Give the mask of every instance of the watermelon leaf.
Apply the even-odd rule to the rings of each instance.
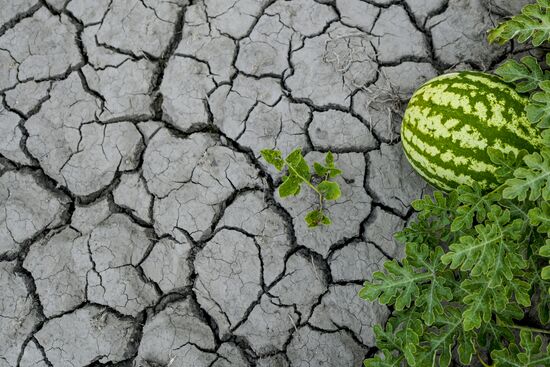
[[[525,110],[528,118],[533,124],[537,124],[541,128],[545,129],[550,127],[550,81],[546,80],[539,83],[539,87],[543,90],[541,92],[537,92],[532,95],[530,100],[530,104],[526,106]]]
[[[550,147],[550,130],[547,129],[542,132],[542,137],[544,146],[549,147]]]
[[[529,280],[531,289],[538,289],[542,291],[539,294],[539,298],[536,307],[539,320],[541,324],[546,325],[550,323],[550,279],[544,279],[542,278],[544,270],[548,268],[550,272],[550,265],[543,267],[541,272],[541,257],[550,259],[550,240],[547,239],[545,245],[541,246],[539,242],[536,246],[540,247],[534,252],[540,256],[532,256],[529,260],[529,274],[533,274]]]
[[[508,60],[496,69],[495,73],[501,77],[506,83],[514,83],[517,91],[520,93],[528,93],[538,88],[540,82],[550,79],[550,73],[547,71],[543,71],[537,59],[531,56],[524,56],[520,62],[513,60]]]
[[[416,305],[425,308],[422,317],[427,325],[431,325],[437,315],[443,312],[442,302],[452,300],[453,294],[447,283],[451,282],[450,273],[446,273],[440,259],[444,252],[440,247],[432,253],[427,246],[408,244],[407,249],[407,258],[400,264],[394,260],[384,263],[385,272],[377,272],[373,274],[373,281],[365,283],[359,295],[364,299],[372,301],[378,298],[380,303],[394,306],[397,311],[409,308],[414,300]],[[427,288],[428,292],[420,293]],[[419,272],[419,268],[425,270]]]
[[[540,335],[534,337],[533,333],[525,330],[520,331],[520,346],[519,346],[512,342],[508,348],[492,352],[490,356],[494,359],[498,366],[509,367],[521,366],[524,367],[531,367],[546,366],[550,365],[550,345],[547,345],[546,350],[542,349],[543,342]]]
[[[521,202],[502,198],[502,189],[484,194],[475,185],[445,194],[437,192],[414,203],[414,208],[419,211],[416,219],[397,235],[406,245],[406,256],[400,263],[393,259],[384,265],[385,271],[375,273],[360,292],[362,298],[393,306],[393,314],[384,329],[377,327],[377,344],[384,354],[364,362],[366,366],[402,365],[419,366],[451,366],[454,354],[463,365],[470,365],[481,350],[487,352],[504,350],[514,339],[514,322],[524,317],[524,310],[531,306],[533,294],[538,294],[537,311],[542,324],[548,323],[550,295],[547,290],[550,282],[543,279],[539,257],[526,257],[526,246],[542,247],[541,256],[550,253],[550,248],[534,245],[537,225],[530,222],[529,214],[536,204],[531,201]],[[453,217],[464,216],[464,207],[470,208],[480,206],[458,232],[452,232]],[[529,158],[513,163],[525,168]]]
[[[458,205],[456,209],[456,214],[451,226],[451,231],[455,232],[459,231],[463,228],[468,228],[472,227],[474,218],[479,222],[484,220],[490,209],[491,205],[498,197],[498,193],[491,193],[487,195],[484,195],[481,188],[477,182],[474,182],[471,187],[464,185],[459,186],[457,190],[458,200],[461,205]]]
[[[539,253],[540,256],[546,257],[550,258],[550,240],[547,240],[545,245],[544,246],[540,248]]]
[[[419,213],[418,215],[422,218],[426,218],[437,215],[442,217],[446,221],[450,220],[450,218],[444,218],[447,216],[451,217],[451,213],[455,211],[458,205],[458,196],[457,192],[452,192],[451,194],[447,195],[440,191],[435,191],[433,194],[433,200],[430,195],[426,195],[421,199],[416,200],[411,203],[412,207]]]
[[[434,221],[424,220],[419,218],[410,222],[408,226],[402,230],[394,234],[395,239],[402,244],[411,243],[422,243],[430,246],[431,247],[435,247],[439,245],[441,241],[449,241],[450,238],[456,237],[456,233],[451,233],[447,231],[448,222],[451,218],[441,217],[442,221]]]
[[[528,154],[528,151],[524,149],[520,150],[517,154],[511,151],[506,154],[499,150],[492,147],[488,147],[487,150],[489,156],[492,162],[498,166],[495,172],[495,176],[498,178],[500,183],[502,183],[507,179],[513,177],[513,171],[521,165],[523,161],[523,157]]]
[[[430,277],[430,274],[419,273],[405,260],[402,265],[401,265],[394,260],[384,263],[385,273],[376,271],[373,275],[373,281],[365,283],[364,287],[359,294],[363,298],[370,301],[378,299],[380,303],[389,305],[396,304],[396,310],[402,310],[411,306],[412,299],[418,297],[420,291],[419,287],[419,283],[427,281]]]
[[[550,265],[543,267],[540,277],[540,282],[544,282],[544,284],[548,290],[548,294],[541,298],[541,304],[546,304],[547,307],[546,310],[539,310],[539,313],[546,322],[548,322],[550,318],[549,314],[550,312]],[[546,239],[546,244],[539,249],[539,255],[546,258],[550,258],[550,239]]]
[[[381,356],[375,356],[374,358],[368,359],[364,361],[364,367],[398,367],[402,366],[403,362],[403,356],[395,356],[387,351],[383,350],[384,355],[383,359]]]
[[[469,271],[472,276],[490,275],[494,286],[512,278],[514,270],[526,268],[527,264],[523,258],[517,255],[517,234],[522,224],[521,220],[510,221],[510,212],[496,205],[491,208],[487,224],[480,224],[475,227],[477,236],[466,235],[461,237],[459,242],[450,245],[450,251],[441,257],[442,262],[454,269],[460,268],[461,271]]]
[[[503,314],[507,313],[514,314],[514,318],[520,318],[524,316],[521,311],[516,315],[517,304],[510,302],[509,298],[510,290],[508,286],[503,284],[495,286],[497,282],[493,281],[488,281],[482,277],[473,277],[463,281],[461,285],[466,294],[461,301],[467,306],[464,310],[463,315],[463,327],[465,331],[469,331],[480,328],[484,324],[491,322],[491,318],[493,314]],[[520,289],[521,293],[515,299],[521,299],[525,307],[530,306],[530,302],[525,302],[524,296],[529,290],[529,285],[524,282],[516,285]]]
[[[521,201],[528,200],[535,201],[541,197],[545,200],[550,200],[550,148],[543,148],[540,153],[535,153],[527,155],[523,158],[526,167],[518,167],[514,172],[514,178],[509,179],[505,182],[505,186],[502,194],[505,199],[517,199]]]
[[[471,359],[474,350],[471,346],[471,342],[473,334],[464,335],[465,333],[461,326],[462,322],[462,317],[460,312],[455,308],[449,306],[444,315],[437,316],[436,325],[438,326],[426,334],[428,342],[421,350],[423,352],[417,355],[409,364],[413,366],[449,366],[452,361],[452,349],[457,339],[462,342],[458,346],[462,351],[461,359]]]
[[[378,325],[374,326],[374,331],[378,347],[382,349],[384,357],[383,361],[386,362],[402,361],[403,357],[395,357],[395,352],[402,352],[405,358],[409,361],[414,361],[416,355],[419,351],[418,347],[422,336],[425,332],[424,326],[418,313],[412,311],[410,312],[396,312],[387,322],[385,330]],[[371,364],[375,366],[379,364]]]
[[[494,29],[490,31],[488,36],[489,42],[494,43],[503,44],[515,38],[519,43],[524,43],[531,39],[532,44],[536,47],[549,40],[550,36],[550,15],[549,11],[550,5],[550,0],[537,0],[537,4],[526,5],[521,11],[520,15],[515,16],[508,20],[500,24]]]
[[[547,234],[550,233],[550,203],[546,202],[542,202],[540,207],[536,207],[529,210],[528,215],[530,220],[530,224],[535,227],[536,227],[538,232]]]

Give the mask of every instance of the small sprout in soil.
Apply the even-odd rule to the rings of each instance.
[[[319,199],[317,207],[306,215],[304,218],[309,228],[332,224],[330,218],[325,214],[324,203],[327,200],[337,200],[341,195],[339,184],[331,180],[339,175],[343,172],[335,167],[333,154],[329,151],[326,155],[324,164],[316,161],[313,165],[313,169],[314,173],[312,174],[310,167],[303,157],[301,148],[297,148],[290,153],[285,159],[280,151],[267,149],[260,152],[266,162],[274,166],[278,171],[282,171],[286,167],[286,173],[282,179],[282,184],[278,187],[279,197],[284,198],[290,196],[295,196],[300,193],[302,184],[305,184],[317,194]]]

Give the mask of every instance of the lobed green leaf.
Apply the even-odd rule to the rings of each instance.
[[[471,228],[473,223],[474,217],[478,222],[482,222],[486,217],[492,205],[499,197],[497,192],[492,192],[488,194],[484,194],[480,186],[476,181],[470,186],[462,185],[457,188],[458,198],[460,205],[457,205],[455,217],[451,226],[451,231],[455,232],[465,228]]]
[[[498,276],[497,285],[505,279],[510,280],[515,269],[524,269],[528,264],[517,252],[517,246],[518,235],[522,224],[521,220],[510,221],[510,212],[494,205],[489,214],[491,220],[486,224],[480,224],[475,227],[476,237],[468,235],[460,237],[460,241],[450,245],[450,251],[441,257],[442,262],[454,269],[460,268],[461,271],[469,271],[472,276],[493,274]]]
[[[536,124],[541,128],[545,129],[550,127],[550,81],[546,80],[539,83],[539,87],[542,91],[537,92],[532,95],[530,99],[530,103],[526,107],[525,109],[527,117],[531,123]]]
[[[533,333],[523,330],[520,333],[520,346],[518,347],[515,343],[511,343],[507,349],[498,350],[491,353],[491,356],[495,361],[499,367],[515,367],[519,366],[526,367],[537,367],[550,365],[550,343],[544,351],[542,348],[543,343],[540,335],[534,337]]]
[[[446,272],[440,260],[444,250],[437,248],[433,253],[426,245],[419,245],[407,244],[407,258],[400,264],[394,260],[384,263],[385,272],[377,272],[373,274],[373,281],[364,283],[364,287],[359,293],[362,298],[372,301],[376,299],[383,304],[394,305],[397,312],[411,307],[413,300],[416,306],[423,309],[422,318],[428,325],[432,325],[437,316],[443,313],[443,302],[452,300],[454,294],[449,286],[453,282],[450,273]]]
[[[429,333],[426,333],[425,343],[415,357],[414,361],[408,361],[411,366],[425,367],[440,366],[446,367],[450,365],[452,360],[452,351],[453,347],[463,332],[461,325],[462,317],[459,310],[453,307],[449,306],[444,315],[440,315],[436,320],[437,328],[431,329]],[[467,357],[469,346],[463,344],[463,359],[472,359]],[[465,339],[468,340],[467,336]]]
[[[528,154],[528,150],[522,150],[517,154],[511,151],[505,154],[505,153],[499,150],[492,147],[488,147],[487,152],[491,160],[494,164],[498,166],[495,172],[495,175],[498,179],[501,184],[507,179],[512,178],[515,170],[521,165],[523,161],[523,157]],[[549,136],[549,143],[550,141],[550,134]]]
[[[458,193],[454,191],[447,195],[440,191],[435,191],[432,196],[426,194],[423,198],[413,201],[411,205],[419,214],[419,218],[424,219],[432,217],[436,217],[440,218],[446,222],[445,224],[450,224],[446,217],[452,217],[458,205]]]
[[[543,148],[540,153],[536,152],[532,154],[526,155],[523,159],[526,167],[519,167],[514,172],[514,178],[506,180],[504,189],[502,194],[505,199],[516,199],[522,201],[526,200],[535,201],[541,197],[546,201],[550,200],[550,148]]]
[[[539,255],[543,257],[550,258],[550,239],[546,239],[546,245],[542,246],[539,251]],[[543,267],[541,274],[541,280],[548,281],[550,281],[550,265]],[[547,282],[546,285],[548,292],[549,295],[550,293],[550,282]],[[550,309],[550,300],[548,300],[548,305]],[[546,316],[548,316],[548,309],[546,312]]]
[[[501,77],[506,83],[514,83],[516,90],[520,93],[526,93],[531,92],[538,88],[541,82],[550,79],[550,73],[547,71],[543,71],[535,57],[529,56],[524,56],[520,62],[513,60],[508,60],[496,69],[495,73]]]
[[[542,132],[542,141],[545,147],[550,147],[550,130],[548,129],[543,131]]]
[[[521,14],[514,17],[500,24],[494,29],[490,31],[488,36],[489,42],[503,44],[515,38],[519,43],[524,43],[531,39],[532,44],[536,47],[549,40],[550,36],[550,15],[549,11],[550,7],[548,0],[538,0],[536,4],[527,5],[521,10]]]
[[[546,202],[542,202],[539,207],[536,207],[529,210],[528,215],[531,225],[535,227],[539,233],[550,234],[550,203]]]
[[[528,273],[530,285],[533,293],[538,295],[537,304],[536,306],[538,318],[541,324],[546,325],[550,322],[550,279],[543,279],[540,264],[542,263],[533,255],[529,260],[530,269]],[[546,245],[541,247],[538,253],[541,256],[550,258],[547,251],[550,251],[550,242]],[[550,267],[548,266],[544,268]]]

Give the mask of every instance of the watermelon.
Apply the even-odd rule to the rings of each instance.
[[[401,129],[401,138],[404,151],[412,167],[432,185],[442,190],[451,190],[462,184],[471,185],[474,181],[479,183],[484,190],[492,189],[498,185],[495,172],[498,167],[490,159],[487,150],[491,147],[505,153],[512,152],[517,153],[523,148],[531,153],[540,149],[542,142],[540,131],[527,120],[525,109],[528,100],[495,76],[479,72],[459,72],[444,75],[434,78],[419,88],[412,97],[405,112]]]

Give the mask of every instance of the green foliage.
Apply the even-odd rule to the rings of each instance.
[[[507,180],[502,194],[505,199],[517,199],[521,201],[525,200],[536,201],[541,197],[546,201],[550,199],[550,148],[543,148],[540,153],[536,152],[532,154],[527,155],[523,158],[525,165],[516,169],[513,174],[514,177]]]
[[[439,247],[433,252],[425,245],[416,246],[412,243],[407,248],[407,254],[411,254],[400,264],[394,260],[384,263],[386,273],[376,272],[372,275],[375,282],[367,283],[360,293],[362,298],[372,301],[377,299],[384,304],[393,304],[398,312],[410,307],[413,300],[416,306],[424,308],[422,318],[427,325],[432,325],[437,315],[443,314],[442,302],[452,300],[451,288],[447,286],[449,282],[453,282],[452,272],[446,270],[440,260],[443,250]]]
[[[546,80],[539,83],[538,86],[542,90],[532,94],[531,98],[531,102],[526,108],[526,113],[528,118],[532,123],[536,123],[541,128],[550,128],[550,81]]]
[[[527,56],[522,58],[520,63],[514,60],[508,60],[504,63],[496,70],[496,74],[500,76],[505,82],[514,83],[518,92],[521,93],[527,93],[536,90],[541,82],[550,79],[550,73],[547,71],[543,71],[536,58],[531,56]]]
[[[539,255],[543,257],[550,258],[550,240],[546,240],[546,245],[542,246],[539,251]],[[550,265],[545,267],[544,267],[541,274],[541,279],[544,280],[550,280]],[[549,288],[549,294],[550,292],[550,286]]]
[[[486,217],[488,212],[490,211],[491,205],[496,200],[496,193],[491,193],[491,195],[484,195],[478,183],[474,182],[473,186],[459,186],[456,191],[458,195],[459,206],[456,209],[456,215],[451,225],[451,230],[454,232],[458,231],[466,227],[471,227],[473,222],[474,218],[479,222],[483,221]]]
[[[281,151],[277,150],[262,150],[261,152],[262,156],[266,161],[268,163],[272,165],[277,169],[275,170],[281,171],[283,168],[285,164]]]
[[[513,152],[509,152],[506,154],[492,147],[488,147],[488,153],[490,158],[494,163],[498,165],[495,175],[499,180],[500,183],[503,183],[506,178],[511,176],[516,169],[522,165],[523,161],[523,157],[528,154],[528,151],[522,150],[516,154]]]
[[[406,257],[400,261],[392,260],[385,263],[383,272],[376,272],[359,293],[362,298],[392,306],[392,314],[384,327],[376,326],[374,330],[380,354],[363,362],[366,367],[406,366],[426,367],[474,364],[476,359],[486,367],[550,366],[550,203],[550,73],[533,57],[527,56],[519,62],[510,60],[502,64],[496,72],[505,82],[512,83],[518,91],[530,99],[525,111],[529,120],[540,129],[543,145],[538,152],[521,151],[504,153],[489,147],[488,154],[498,168],[495,173],[500,186],[490,192],[484,192],[478,184],[460,187],[447,193],[438,192],[411,203],[418,215],[406,228],[395,234],[395,238],[406,245]],[[524,6],[521,14],[501,24],[489,34],[489,41],[503,43],[515,39],[520,42],[531,41],[535,47],[550,40],[550,0],[538,0],[536,4]],[[545,63],[550,67],[550,53]]]
[[[509,59],[496,70],[496,74],[502,77],[504,81],[513,83],[519,93],[529,93],[530,102],[526,109],[526,113],[529,120],[543,129],[550,128],[550,72],[542,69],[535,57],[528,56],[521,59],[520,63]],[[536,4],[532,4],[525,6],[520,14],[501,24],[489,33],[489,41],[502,44],[510,40],[515,39],[521,43],[531,40],[534,46],[538,46],[550,40],[550,0],[538,0]],[[546,64],[550,66],[550,54],[546,55]]]
[[[537,3],[528,5],[523,8],[520,14],[501,24],[490,32],[488,37],[490,42],[495,42],[503,44],[513,39],[517,39],[521,44],[530,40],[536,48],[550,39],[550,0],[537,0]]]
[[[383,272],[376,272],[359,293],[362,298],[393,306],[393,312],[385,327],[375,327],[375,334],[381,355],[365,361],[365,366],[450,366],[454,354],[462,365],[470,365],[475,357],[494,366],[548,366],[545,352],[541,352],[535,334],[550,335],[549,325],[550,295],[550,266],[546,266],[550,255],[550,189],[548,184],[550,152],[507,154],[491,152],[492,160],[501,166],[500,172],[501,186],[490,192],[482,192],[478,185],[462,186],[446,194],[438,191],[414,202],[413,207],[418,213],[415,220],[395,236],[406,245],[406,256],[402,261],[392,260],[385,263]],[[527,316],[532,310],[539,316],[534,325]],[[522,340],[517,339],[517,329],[522,329]]]
[[[309,227],[315,227],[319,225],[320,224],[326,225],[330,225],[332,223],[329,217],[326,216],[323,212],[323,211],[317,209],[311,211],[306,214],[305,218],[304,218]]]
[[[265,161],[273,166],[277,171],[281,171],[287,167],[286,174],[282,177],[282,182],[278,189],[279,197],[284,198],[290,196],[297,196],[301,191],[302,184],[304,184],[316,193],[319,199],[317,208],[307,213],[304,219],[309,227],[316,227],[320,225],[330,225],[332,220],[325,214],[324,203],[326,200],[331,201],[339,199],[341,195],[340,187],[338,183],[330,180],[342,174],[342,171],[337,168],[334,163],[334,156],[330,151],[326,154],[324,164],[318,162],[314,162],[313,167],[314,174],[312,174],[310,167],[306,161],[302,154],[301,147],[294,150],[284,159],[280,150],[262,150],[261,154]],[[320,183],[316,185],[312,182],[314,178],[321,179]]]
[[[532,366],[546,366],[550,365],[550,345],[547,345],[546,350],[542,350],[542,338],[539,336],[534,337],[531,333],[522,330],[520,333],[520,347],[513,343],[506,349],[491,352],[491,357],[495,360],[498,366],[506,367],[525,366],[525,367]]]
[[[317,188],[322,194],[325,200],[336,200],[341,196],[341,192],[338,183],[325,180],[322,181],[322,182],[318,184]]]

